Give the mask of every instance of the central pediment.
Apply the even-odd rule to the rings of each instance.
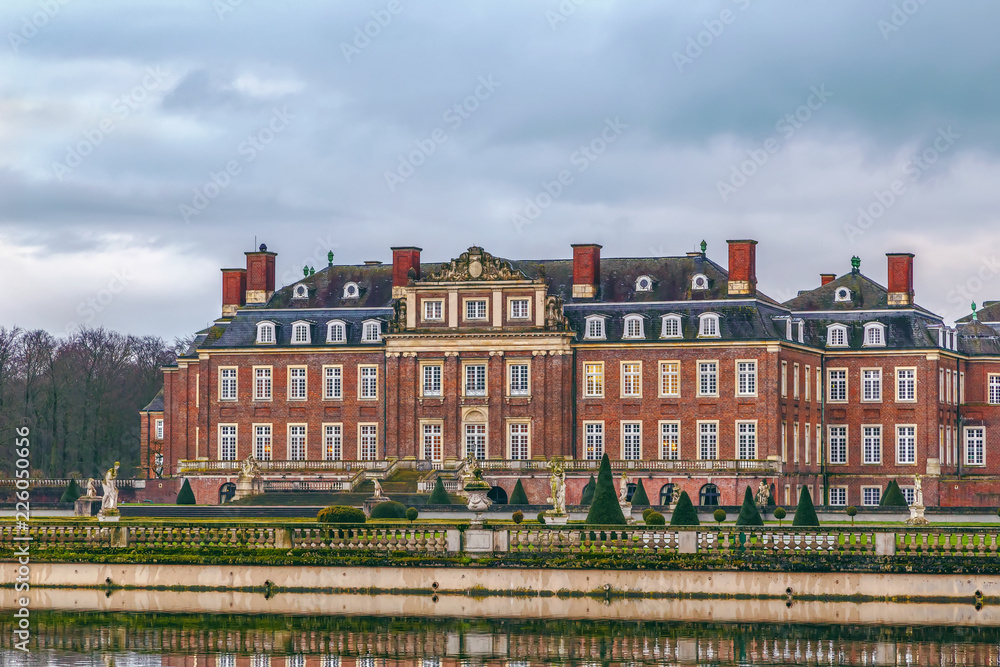
[[[499,259],[477,246],[473,246],[449,263],[442,264],[439,270],[424,278],[424,282],[500,281],[529,280],[525,274],[512,266],[510,262]]]

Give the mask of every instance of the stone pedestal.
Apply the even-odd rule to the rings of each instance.
[[[120,519],[120,515],[112,515],[108,516],[99,514],[97,516],[99,522],[118,522]]]
[[[366,516],[370,519],[372,510],[376,505],[390,501],[390,498],[386,496],[374,496],[366,499],[363,503],[363,510]]]
[[[620,502],[620,506],[623,514],[626,520],[630,524],[635,523],[635,519],[632,516],[632,506],[630,502]]]
[[[906,521],[907,525],[927,525],[930,523],[924,516],[925,506],[918,504],[914,504],[909,507],[910,514],[910,518]]]
[[[92,496],[82,496],[75,501],[75,516],[84,516],[88,517],[97,515],[101,507],[102,502],[100,497]]]
[[[568,522],[569,514],[561,513],[558,514],[551,510],[545,512],[545,522],[555,525],[566,525]]]
[[[249,479],[241,476],[237,479],[235,492],[232,499],[234,501],[250,496],[262,493],[263,484],[260,478]]]

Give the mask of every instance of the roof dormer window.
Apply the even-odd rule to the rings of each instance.
[[[257,323],[257,344],[273,344],[276,342],[275,327],[275,323],[268,321]]]
[[[839,287],[835,292],[834,298],[835,302],[850,302],[852,297],[851,292],[852,291],[845,287]]]
[[[682,326],[681,316],[674,314],[663,315],[661,322],[661,338],[682,338]]]
[[[885,326],[877,322],[872,322],[865,325],[864,330],[864,346],[869,347],[882,347],[886,345]]]
[[[327,343],[346,343],[346,326],[344,322],[339,320],[329,321],[327,325]]]
[[[353,282],[349,282],[344,285],[343,294],[343,299],[358,299],[360,291],[358,284]]]
[[[645,338],[643,318],[639,315],[629,315],[624,318],[624,333],[623,338],[634,339],[640,339]]]
[[[305,322],[295,322],[292,326],[291,344],[307,344],[311,343],[311,332],[309,323]]]
[[[699,337],[720,337],[719,315],[712,313],[705,313],[699,316]]]
[[[363,329],[362,342],[367,343],[375,343],[381,341],[381,323],[376,320],[368,320],[363,323]]]
[[[847,347],[847,327],[840,324],[833,324],[828,327],[827,334],[827,347]]]
[[[707,290],[709,286],[709,282],[707,277],[703,274],[695,274],[692,278],[692,290]]]
[[[638,292],[647,292],[652,291],[653,285],[653,280],[649,275],[644,275],[637,278],[635,290]]]
[[[309,291],[307,285],[297,285],[293,291],[293,299],[306,299],[309,295]]]
[[[591,316],[586,318],[585,323],[585,339],[603,339],[606,337],[605,332],[605,324],[603,316]]]

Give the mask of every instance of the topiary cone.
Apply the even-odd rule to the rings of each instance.
[[[593,501],[594,495],[596,488],[596,482],[594,476],[591,474],[590,479],[583,489],[582,492],[580,504],[583,505],[591,505]]]
[[[890,507],[908,507],[908,504],[896,480],[891,480],[887,487],[885,492],[880,500],[879,506]]]
[[[799,500],[793,520],[793,527],[817,527],[820,525],[815,510],[808,487],[804,485],[801,490]]]
[[[700,525],[700,521],[697,512],[690,499],[686,491],[682,491],[675,506],[670,522],[670,526],[696,526]]]
[[[442,478],[438,477],[431,494],[428,499],[427,503],[431,505],[450,505],[451,501],[443,484]]]
[[[528,505],[529,501],[523,488],[520,478],[516,483],[514,489],[513,489],[509,499],[508,504],[515,505]]]
[[[176,504],[181,505],[196,505],[196,500],[188,480],[185,479],[176,499]]]
[[[60,502],[65,503],[74,503],[82,495],[76,483],[76,479],[71,479],[69,484],[60,498]]]
[[[745,492],[743,503],[738,517],[736,521],[736,526],[763,526],[764,524],[755,502],[753,494],[748,486]]]
[[[620,507],[612,478],[609,456],[605,453],[602,458],[595,489],[593,502],[587,516],[586,523],[593,525],[628,525]]]
[[[634,506],[648,506],[651,504],[646,493],[642,480],[638,479],[636,483],[636,487],[631,500],[631,504]]]

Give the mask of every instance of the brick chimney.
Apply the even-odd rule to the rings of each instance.
[[[411,269],[414,274],[413,278],[419,280],[421,276],[420,254],[422,249],[418,247],[391,247],[393,255],[392,292],[393,298],[400,298],[403,293],[402,288],[409,284]]]
[[[572,297],[577,298],[592,298],[596,296],[598,286],[600,282],[600,251],[602,246],[598,244],[573,244],[573,282]]]
[[[913,261],[914,255],[910,253],[887,253],[888,263],[888,306],[907,306],[913,304],[914,291],[913,286]]]
[[[275,291],[275,263],[276,253],[268,252],[266,244],[261,244],[257,252],[246,252],[247,261],[246,278],[246,304],[265,304]]]
[[[832,282],[836,279],[836,274],[820,274],[821,280],[821,286],[824,286]]]
[[[729,251],[729,267],[728,293],[730,296],[751,295],[756,294],[756,250],[757,240],[727,240]]]
[[[223,287],[222,302],[222,317],[234,317],[238,308],[246,304],[246,277],[247,273],[246,269],[227,268],[229,269],[222,269]]]

